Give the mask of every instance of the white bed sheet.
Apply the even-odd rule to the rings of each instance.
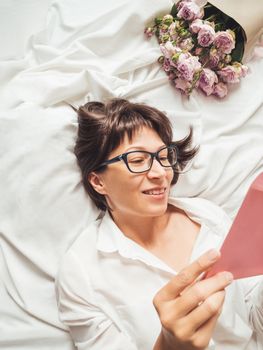
[[[1,4],[0,9],[6,8],[0,14],[5,16],[5,21],[1,21],[1,32],[6,32],[7,40],[11,35],[11,27],[17,31],[16,40],[20,43],[17,47],[8,41],[0,66],[0,101],[1,105],[0,126],[0,282],[0,349],[44,349],[74,349],[67,330],[58,320],[55,296],[54,281],[60,258],[70,244],[81,231],[98,213],[84,192],[80,182],[80,175],[73,153],[73,148],[77,130],[76,115],[65,103],[69,102],[78,105],[93,99],[105,99],[109,97],[122,97],[151,104],[167,112],[173,123],[176,139],[187,133],[190,124],[194,126],[194,143],[202,145],[190,172],[182,176],[173,191],[176,196],[200,196],[218,202],[233,218],[251,182],[263,169],[263,59],[248,62],[249,74],[240,85],[233,86],[227,98],[220,100],[194,92],[190,98],[183,97],[171,87],[156,61],[160,53],[156,40],[146,40],[143,34],[144,27],[156,14],[168,12],[173,2],[166,0],[100,0],[94,1],[78,0],[42,1],[41,6],[32,6],[32,1],[11,2],[4,0]],[[35,35],[31,36],[25,49],[24,44],[35,30]],[[8,13],[13,15],[11,22],[7,21]],[[26,27],[21,31],[21,21]]]

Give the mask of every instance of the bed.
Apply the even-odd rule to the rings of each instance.
[[[0,348],[20,350],[74,349],[67,328],[58,320],[54,282],[60,259],[75,237],[99,214],[83,190],[73,150],[77,127],[76,114],[68,105],[78,106],[90,100],[101,100],[113,97],[121,97],[150,104],[166,112],[173,123],[175,138],[185,137],[191,124],[194,130],[194,143],[201,145],[200,150],[190,170],[182,176],[172,193],[178,197],[199,196],[216,201],[233,219],[248,188],[257,175],[263,171],[263,59],[253,57],[247,62],[249,73],[242,83],[231,87],[229,95],[222,100],[195,92],[188,98],[175,91],[157,62],[160,52],[156,40],[147,40],[143,34],[144,27],[159,13],[165,13],[170,10],[172,2],[168,0],[99,0],[95,1],[75,0],[40,1],[24,0],[16,3],[3,0],[0,5],[1,55],[0,68],[0,196]]]

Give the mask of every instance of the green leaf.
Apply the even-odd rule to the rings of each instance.
[[[177,18],[177,15],[178,11],[176,6],[175,3],[172,7],[170,14],[175,18],[176,16]]]
[[[241,62],[244,54],[244,42],[236,41],[236,45],[233,51],[231,52],[232,60],[233,61]]]

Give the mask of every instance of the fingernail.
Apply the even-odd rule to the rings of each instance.
[[[224,276],[227,282],[231,283],[232,282],[234,278],[232,273],[228,272],[224,272]]]
[[[207,255],[208,259],[212,262],[217,260],[217,259],[220,255],[220,254],[217,250],[213,249],[209,250],[211,251],[208,251]]]

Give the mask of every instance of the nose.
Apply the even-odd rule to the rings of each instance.
[[[150,169],[147,174],[150,178],[162,177],[166,175],[166,169],[160,164],[156,158],[154,158],[153,161],[152,165]]]

